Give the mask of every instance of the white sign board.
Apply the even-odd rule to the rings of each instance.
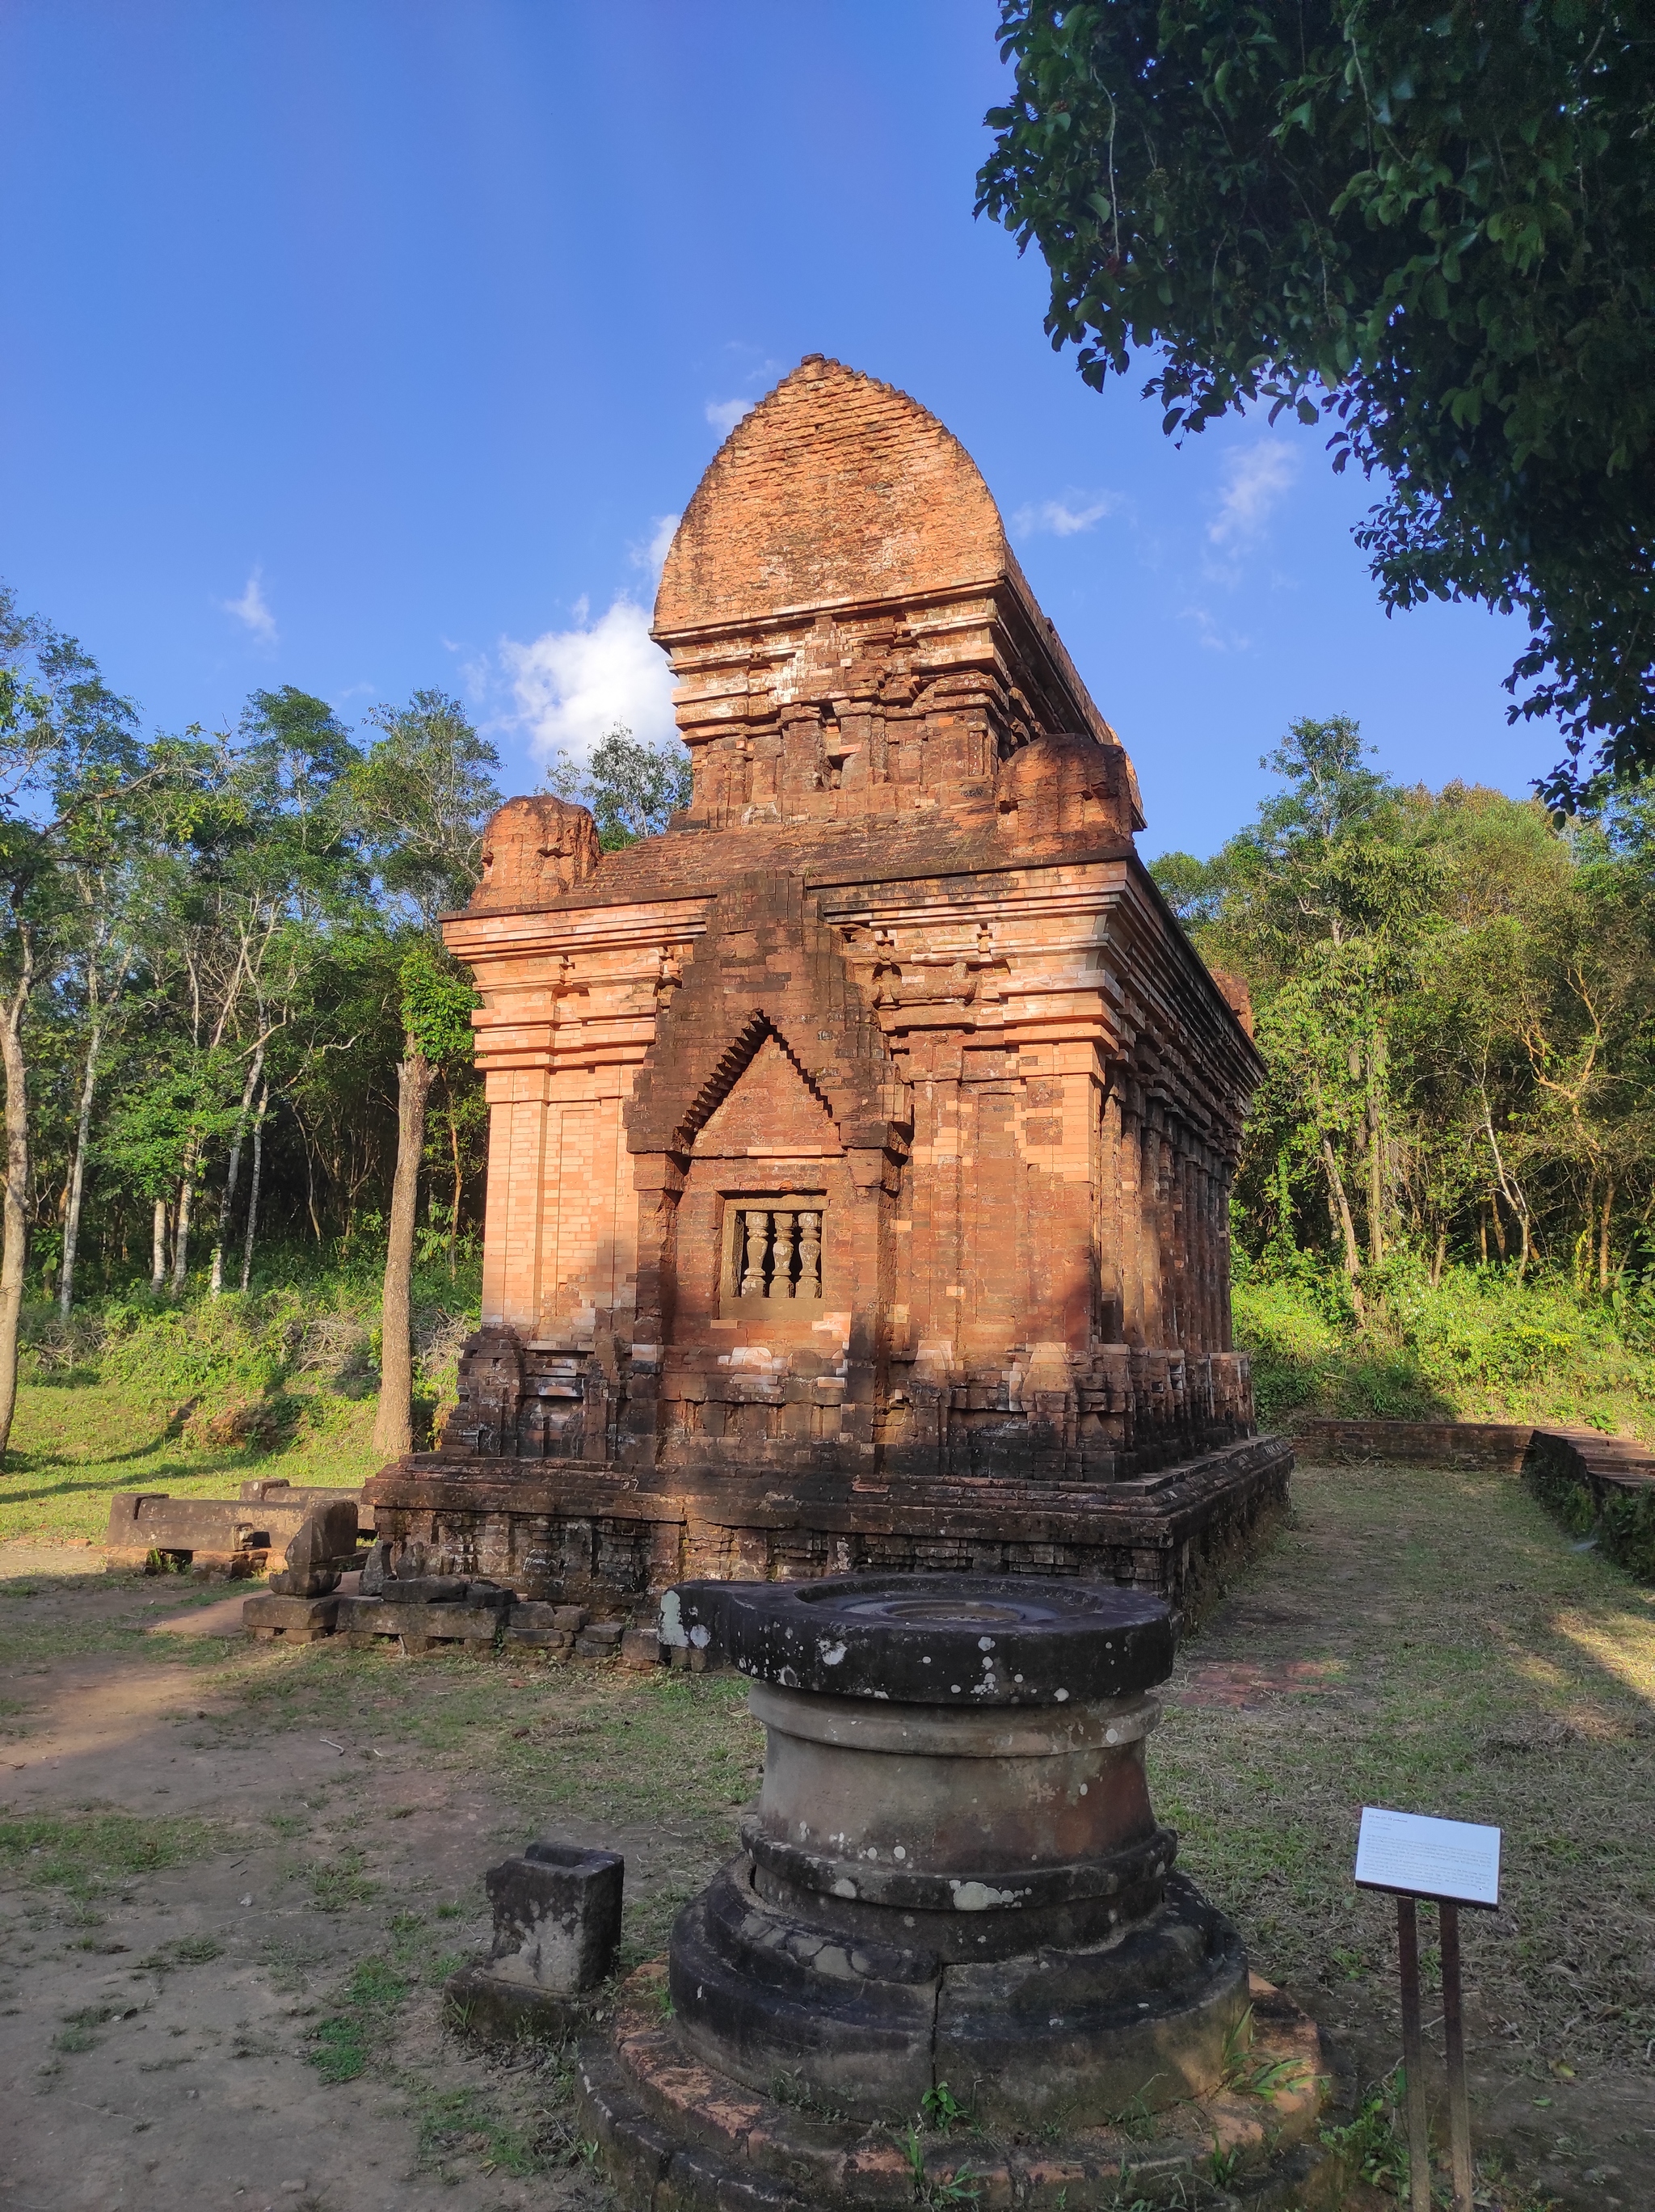
[[[1357,1885],[1490,1908],[1498,1905],[1500,1838],[1500,1828],[1373,1808],[1362,1808],[1355,1875]]]

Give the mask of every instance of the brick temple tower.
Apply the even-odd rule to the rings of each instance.
[[[1246,1359],[1231,1349],[1227,1209],[1243,1109],[1261,1072],[1246,1018],[1191,948],[1135,853],[1143,819],[1131,764],[1031,593],[984,480],[958,441],[905,393],[813,356],[738,424],[709,467],[678,528],[658,588],[653,634],[670,659],[694,793],[664,835],[602,856],[589,814],[546,796],[511,801],[489,826],[482,888],[445,933],[479,982],[478,1048],[491,1109],[482,1320],[441,1445],[377,1479],[379,1526],[536,1595],[642,1596],[686,1572],[805,1574],[861,1565],[1062,1566],[1182,1588],[1213,1550],[1237,1540],[1286,1482],[1286,1448],[1255,1439]]]

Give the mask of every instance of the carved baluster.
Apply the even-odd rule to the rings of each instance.
[[[773,1298],[790,1298],[794,1295],[792,1273],[795,1253],[794,1213],[781,1211],[774,1215],[775,1231],[773,1273],[768,1294]]]
[[[802,1298],[819,1299],[821,1294],[821,1264],[820,1213],[812,1210],[799,1212],[799,1274],[796,1295]]]
[[[744,1209],[740,1218],[745,1239],[744,1268],[740,1279],[740,1296],[744,1297],[765,1295],[765,1264],[769,1240],[770,1217],[767,1212]]]

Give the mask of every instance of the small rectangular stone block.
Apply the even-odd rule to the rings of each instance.
[[[577,1996],[605,1980],[612,1970],[620,1937],[625,1860],[618,1854],[536,1840],[520,1856],[488,1870],[485,1885],[494,1911],[495,1931],[488,1972],[494,1978],[526,1984],[562,1997]]]
[[[628,1628],[621,1638],[620,1652],[622,1665],[630,1668],[647,1670],[661,1664],[662,1648],[658,1630],[651,1628]]]
[[[336,1629],[341,1601],[336,1596],[306,1598],[262,1593],[249,1597],[243,1605],[243,1625],[249,1632],[330,1633]]]

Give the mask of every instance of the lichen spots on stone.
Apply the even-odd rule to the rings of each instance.
[[[956,1910],[963,1911],[979,1911],[1001,1906],[1016,1906],[1021,1903],[1023,1893],[1011,1889],[995,1888],[978,1880],[950,1882],[953,1905]]]

